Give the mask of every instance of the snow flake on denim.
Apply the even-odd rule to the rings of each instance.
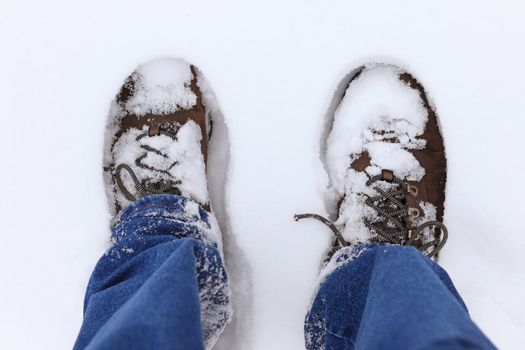
[[[363,245],[354,245],[341,248],[334,253],[330,260],[325,263],[319,275],[317,282],[317,287],[319,288],[322,283],[326,280],[326,278],[336,270],[344,266],[360,256],[367,248]],[[317,295],[318,288],[315,292]]]
[[[205,341],[206,349],[211,349],[222,333],[226,325],[231,319],[233,311],[231,307],[230,298],[231,293],[229,288],[227,275],[219,254],[215,254],[216,249],[209,246],[204,246],[202,254],[197,254],[196,269],[197,267],[197,277],[200,293],[201,317]]]
[[[318,292],[325,280],[335,271],[345,266],[349,263],[358,258],[362,253],[368,249],[367,246],[359,244],[359,245],[346,246],[336,251],[329,261],[325,263],[318,278],[316,287],[314,291],[312,300],[308,309],[312,311],[312,306],[315,300],[318,296]],[[310,350],[326,349],[326,323],[322,316],[318,314],[311,314],[309,313],[307,317],[308,321],[305,325],[305,338],[306,348]],[[326,299],[317,300],[322,304],[324,304]]]
[[[130,233],[137,236],[164,235],[172,236],[175,238],[193,238],[204,242],[218,248],[222,255],[222,242],[220,229],[214,216],[202,208],[199,204],[192,200],[181,196],[169,195],[154,195],[141,198],[133,203],[132,205],[120,212],[116,219],[116,223],[113,232],[113,241],[118,242]]]

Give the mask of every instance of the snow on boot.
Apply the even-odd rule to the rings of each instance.
[[[341,247],[357,243],[375,242],[414,246],[430,257],[436,257],[446,242],[447,230],[443,223],[446,174],[446,160],[443,142],[436,114],[422,86],[412,75],[395,66],[380,64],[370,64],[362,67],[356,71],[335,111],[330,132],[327,138],[325,160],[329,175],[331,197],[336,204],[338,215],[334,223],[315,214],[297,215],[296,219],[315,217],[330,226],[335,235],[332,253]]]
[[[140,66],[127,78],[111,107],[106,135],[104,158],[104,176],[107,193],[113,215],[117,214],[135,200],[146,195],[163,193],[178,194],[191,198],[209,210],[209,197],[206,176],[206,169],[209,123],[208,112],[203,103],[198,72],[195,68],[181,59],[168,59],[155,60]]]

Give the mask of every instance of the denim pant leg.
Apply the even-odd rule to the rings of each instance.
[[[371,245],[359,245],[339,250],[325,269],[327,276],[321,284],[305,320],[305,341],[308,349],[387,349],[391,350],[430,349],[495,349],[491,343],[471,320],[466,307],[446,272],[435,263],[412,247],[373,244]]]
[[[219,232],[214,218],[196,203],[184,197],[172,195],[153,195],[139,199],[121,213],[114,228],[112,237],[114,244],[98,262],[92,275],[86,292],[84,308],[84,319],[74,349],[203,349],[212,345],[223,330],[231,315],[229,291],[227,277],[217,246]]]

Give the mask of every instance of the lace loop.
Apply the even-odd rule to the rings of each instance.
[[[167,169],[158,169],[143,163],[149,152],[153,153],[166,159],[170,159],[168,155],[155,148],[141,143],[140,147],[145,151],[139,157],[135,159],[135,165],[140,168],[162,175],[162,179],[157,181],[153,181],[146,179],[141,182],[136,174],[131,167],[127,164],[122,163],[118,165],[113,173],[114,180],[118,188],[127,200],[132,201],[150,194],[159,194],[168,193],[180,195],[181,193],[177,186],[181,184],[180,180],[174,178],[170,171],[174,166],[178,165],[178,161],[174,161]],[[136,192],[135,195],[128,190],[122,178],[122,173],[123,169],[127,172],[131,178],[134,184]],[[159,128],[157,135],[163,134],[169,137],[175,141],[177,140],[177,130]],[[134,139],[138,142],[143,138],[149,136],[149,132],[143,132]]]

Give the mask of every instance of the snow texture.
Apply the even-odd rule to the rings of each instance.
[[[399,179],[418,181],[424,176],[425,171],[409,150],[414,149],[421,149],[425,147],[425,140],[416,139],[424,132],[429,115],[417,90],[410,87],[399,79],[399,74],[404,73],[399,68],[389,65],[369,65],[350,83],[340,104],[336,109],[332,128],[328,138],[326,160],[331,186],[336,198],[344,198],[340,208],[340,214],[336,224],[341,227],[343,236],[350,242],[367,242],[373,234],[365,225],[364,218],[374,220],[377,212],[365,204],[366,196],[376,196],[377,192],[365,184],[370,177],[379,174],[382,169],[390,169]],[[355,171],[349,165],[364,152],[370,156],[370,165],[363,171]],[[430,217],[430,212],[424,209],[423,216],[435,221],[435,210],[434,217]],[[385,139],[395,139],[400,142],[389,142]],[[384,182],[381,186],[391,186]]]
[[[390,62],[406,69],[421,81],[438,110],[447,151],[448,169],[445,219],[450,235],[439,262],[448,271],[469,308],[473,319],[500,349],[522,349],[525,342],[525,278],[523,223],[525,188],[520,182],[525,169],[523,158],[525,123],[523,89],[525,78],[525,5],[517,0],[462,2],[447,0],[437,2],[415,1],[272,0],[248,2],[239,0],[169,1],[164,0],[113,2],[94,0],[89,2],[20,0],[0,2],[0,118],[3,126],[0,216],[2,220],[0,252],[0,349],[70,349],[80,328],[85,287],[96,261],[109,246],[109,213],[101,177],[102,156],[108,107],[125,78],[140,64],[161,57],[182,57],[202,70],[216,94],[214,125],[210,145],[209,196],[224,238],[224,253],[231,282],[234,319],[213,349],[304,349],[303,321],[319,276],[319,265],[330,243],[331,231],[318,222],[293,220],[293,214],[304,212],[333,213],[326,195],[330,180],[320,159],[328,132],[325,124],[346,88],[346,75],[366,62]],[[223,115],[225,124],[216,122]]]
[[[162,114],[171,113],[181,109],[188,109],[195,105],[196,101],[196,95],[191,91],[190,84],[193,76],[188,63],[180,59],[165,58],[149,62],[140,66],[135,73],[133,73],[132,78],[135,83],[135,91],[132,98],[128,100],[125,106],[125,110],[140,116],[147,114],[145,113]]]
[[[147,125],[141,130],[132,128],[125,132],[117,141],[114,147],[114,161],[116,165],[124,164],[130,165],[140,181],[146,179],[153,182],[160,181],[167,178],[164,172],[169,172],[173,179],[181,181],[177,187],[183,195],[191,198],[200,203],[208,203],[208,193],[204,161],[201,149],[201,129],[195,122],[189,121],[177,130],[177,139],[175,140],[164,134],[150,137],[144,137],[137,140],[139,136],[147,133]],[[122,171],[124,186],[132,193],[136,191],[132,180],[128,173]],[[135,166],[135,160],[144,155],[146,156],[140,162],[148,167],[144,168]],[[118,191],[118,201],[127,205],[129,201]],[[150,147],[161,152],[164,156],[159,155],[155,152],[149,151]],[[113,187],[112,182],[108,186]],[[142,146],[149,146],[147,149]]]
[[[211,261],[208,254],[204,253],[205,258],[197,259],[196,266],[198,272],[197,277],[200,291],[199,295],[201,308],[201,320],[204,334],[205,346],[207,350],[213,348],[230,320],[232,316],[232,310],[230,302],[231,298],[230,290],[228,285],[224,283],[227,277],[225,269],[218,260],[216,254]],[[209,246],[204,249],[211,249]]]
[[[181,59],[164,58],[151,61],[139,66],[131,76],[134,86],[132,97],[121,107],[115,100],[111,105],[105,138],[104,165],[108,169],[112,163],[115,169],[120,163],[130,166],[140,181],[146,180],[159,183],[163,180],[181,181],[177,187],[183,195],[191,198],[202,204],[207,203],[209,199],[204,160],[201,150],[201,130],[192,120],[176,130],[176,140],[164,134],[151,137],[144,137],[148,131],[146,126],[141,130],[131,127],[116,139],[114,139],[122,118],[130,113],[139,116],[149,113],[156,114],[166,114],[193,107],[196,102],[196,97],[190,87],[191,80],[194,78],[188,63]],[[120,190],[116,190],[111,170],[104,175],[109,205],[113,208],[113,201],[117,201],[123,209],[131,203]],[[132,194],[136,192],[135,185],[129,173],[122,171],[121,177],[126,189]],[[140,167],[135,164],[139,158],[144,167]]]

